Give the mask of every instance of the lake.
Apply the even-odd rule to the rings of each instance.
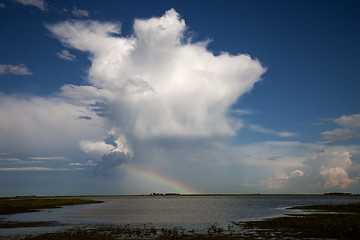
[[[360,202],[360,197],[352,196],[268,196],[261,195],[257,196],[137,196],[102,197],[90,198],[103,201],[105,203],[85,205],[68,206],[58,209],[49,209],[34,213],[27,213],[5,216],[5,221],[57,221],[71,226],[77,224],[115,224],[124,225],[129,224],[135,226],[144,225],[158,227],[180,227],[188,230],[193,229],[200,231],[205,229],[213,224],[225,228],[234,222],[242,222],[252,220],[257,220],[274,217],[281,216],[288,213],[296,213],[300,211],[296,210],[290,210],[285,208],[296,206],[305,205],[330,204],[340,204],[345,203]],[[40,232],[58,230],[60,227],[40,227],[42,228],[1,229],[4,235],[18,233]]]

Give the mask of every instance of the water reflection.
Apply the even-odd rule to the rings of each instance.
[[[60,211],[55,215],[58,220],[60,217],[63,222],[83,222],[85,221],[118,224],[152,224],[156,226],[169,225],[175,225],[185,227],[189,225],[203,226],[216,223],[223,227],[232,222],[255,220],[278,216],[296,211],[285,209],[289,207],[303,205],[347,203],[356,201],[360,201],[360,198],[311,196],[301,197],[267,196],[202,196],[198,197],[190,196],[144,196],[142,197],[122,197],[102,198],[98,200],[106,201],[102,204],[83,207],[75,207],[66,211]]]

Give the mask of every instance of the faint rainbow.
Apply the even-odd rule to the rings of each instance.
[[[163,175],[141,168],[131,164],[123,164],[120,168],[135,175],[139,176],[144,177],[153,181],[169,187],[178,193],[187,194],[193,193],[197,193],[197,191],[190,187],[185,185],[182,183],[178,181],[176,181]]]

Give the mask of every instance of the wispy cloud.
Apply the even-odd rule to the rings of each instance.
[[[23,161],[21,159],[17,158],[1,158],[0,156],[0,161],[5,161],[14,162],[18,162]]]
[[[90,160],[87,161],[89,162],[83,163],[77,163],[79,162],[75,163],[70,163],[70,166],[96,166],[96,163],[94,161]]]
[[[89,12],[87,10],[81,9],[77,9],[75,6],[72,11],[72,14],[77,17],[89,17]]]
[[[56,53],[59,58],[64,59],[62,60],[72,61],[76,60],[76,56],[70,53],[68,50],[65,49],[60,52]]]
[[[3,3],[0,3],[0,8],[1,8],[5,9],[6,7],[7,6]]]
[[[360,114],[353,114],[351,115],[344,115],[337,119],[334,119],[334,122],[344,127],[345,128],[360,128]]]
[[[0,64],[0,75],[2,74],[6,74],[23,75],[32,75],[32,74],[27,67],[23,64],[16,65],[4,64]]]
[[[229,112],[234,113],[240,116],[245,115],[250,115],[255,113],[254,111],[241,109],[234,109]]]
[[[68,158],[60,156],[53,156],[51,157],[31,157],[28,159],[35,160],[69,160]]]
[[[323,138],[323,143],[330,143],[341,142],[349,139],[360,138],[360,114],[355,114],[351,115],[347,115],[341,116],[342,117],[336,119],[332,119],[333,122],[341,126],[341,128],[337,128],[333,130],[327,131],[322,132]]]
[[[42,11],[46,11],[46,4],[44,0],[14,0],[17,2],[24,5],[29,6],[33,6],[38,8],[42,10]]]
[[[40,167],[17,167],[19,168],[13,167],[15,168],[0,168],[0,171],[66,171],[71,169],[63,168],[56,168]]]
[[[295,134],[290,132],[282,131],[277,131],[265,128],[259,125],[255,124],[249,124],[248,126],[250,130],[261,133],[273,135],[280,137],[291,137],[295,136]]]

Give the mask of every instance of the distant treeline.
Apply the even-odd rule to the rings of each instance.
[[[332,192],[330,193],[324,193],[324,195],[329,195],[333,196],[333,195],[337,196],[341,196],[346,195],[344,196],[355,195],[360,195],[358,194],[347,193],[339,192]]]
[[[164,193],[166,194],[162,193],[153,193],[152,195],[156,196],[163,195],[180,195],[180,193]]]

